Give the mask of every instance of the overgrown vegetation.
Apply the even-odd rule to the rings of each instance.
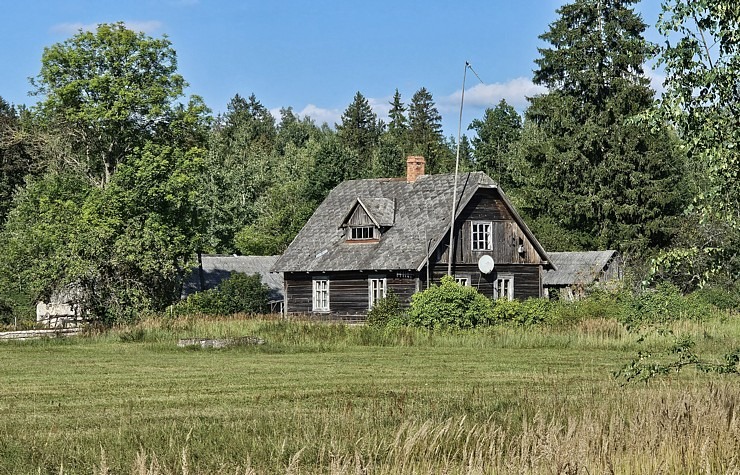
[[[429,329],[472,328],[489,323],[493,317],[491,301],[471,287],[457,284],[452,276],[444,276],[439,285],[433,285],[428,289],[413,295],[409,312],[409,321],[411,325]]]
[[[660,384],[627,384],[611,375],[631,362],[636,352],[670,355],[678,341],[692,341],[690,351],[708,363],[724,364],[725,349],[739,346],[740,332],[737,315],[667,322],[662,331],[628,332],[614,319],[588,318],[565,325],[497,325],[462,331],[437,331],[405,327],[394,328],[254,319],[160,318],[74,340],[44,340],[0,345],[2,361],[23,361],[23,373],[11,365],[0,367],[0,473],[118,474],[349,473],[387,474],[404,473],[574,473],[680,473],[731,472],[738,462],[740,383],[737,375],[699,372],[692,365],[660,375]],[[231,337],[258,335],[266,344],[221,350],[177,349],[176,339],[200,336]]]
[[[261,282],[260,274],[248,275],[232,272],[230,277],[221,282],[216,288],[190,294],[185,300],[174,305],[173,312],[178,315],[196,315],[227,316],[237,314],[264,314],[269,310],[268,299],[269,288]]]
[[[613,319],[623,324],[625,328],[638,330],[646,326],[654,327],[671,322],[683,320],[703,321],[728,312],[738,312],[738,294],[720,287],[709,287],[685,295],[673,284],[665,282],[653,288],[646,288],[636,291],[621,289],[610,291],[597,288],[590,290],[589,297],[574,301],[550,301],[543,299],[528,299],[523,301],[500,299],[492,302],[478,293],[472,288],[457,284],[452,277],[446,276],[439,285],[414,295],[408,314],[399,307],[396,299],[392,298],[389,303],[384,302],[369,318],[373,325],[382,325],[386,322],[398,323],[403,322],[411,326],[430,329],[464,329],[503,324],[521,326],[541,324],[548,325],[572,325],[587,319]]]

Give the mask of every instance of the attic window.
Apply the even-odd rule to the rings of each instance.
[[[376,228],[373,226],[355,226],[350,228],[350,233],[349,240],[356,241],[362,241],[373,240],[378,239]]]
[[[488,251],[493,249],[492,242],[492,222],[473,222],[471,235],[472,239],[472,251]]]

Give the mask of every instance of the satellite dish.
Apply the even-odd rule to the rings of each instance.
[[[482,255],[478,262],[478,267],[481,273],[488,274],[492,272],[494,268],[494,262],[493,258],[489,255]]]

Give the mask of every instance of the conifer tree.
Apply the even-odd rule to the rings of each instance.
[[[651,108],[654,94],[642,66],[654,49],[643,37],[646,25],[630,6],[638,0],[576,0],[558,9],[560,16],[540,38],[551,45],[541,49],[533,82],[548,87],[548,93],[531,98],[525,118],[534,125],[525,129],[528,137],[522,139],[521,153],[523,210],[536,220],[533,226],[537,233],[537,220],[545,220],[561,228],[553,234],[568,233],[588,237],[580,242],[583,248],[613,248],[637,252],[666,245],[672,236],[675,218],[682,211],[685,195],[683,162],[666,127],[650,130],[634,122],[633,118]],[[573,241],[566,238],[545,242],[554,250],[565,250],[563,243]]]
[[[342,115],[342,122],[336,125],[337,132],[341,142],[344,146],[356,152],[359,158],[361,166],[365,169],[370,169],[372,153],[378,142],[380,136],[381,126],[378,121],[377,115],[373,111],[367,99],[358,91],[355,96],[353,101],[348,107]]]
[[[442,118],[435,105],[432,95],[426,88],[422,87],[413,95],[408,114],[409,124],[409,139],[411,152],[423,155],[426,160],[426,173],[435,173],[447,171],[450,153],[444,142],[441,122]]]
[[[388,126],[388,132],[396,138],[405,140],[405,137],[408,130],[408,120],[405,114],[407,109],[401,100],[401,96],[397,88],[394,93],[393,100],[389,103],[391,106],[389,113],[390,122]]]
[[[475,119],[468,128],[474,130],[477,135],[471,140],[474,148],[475,168],[486,173],[493,178],[507,191],[512,185],[512,166],[510,154],[510,150],[521,134],[522,120],[520,116],[512,106],[502,99],[494,109],[486,108],[483,120]]]

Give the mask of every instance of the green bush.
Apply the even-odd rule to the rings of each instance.
[[[628,291],[611,292],[607,291],[596,290],[588,294],[587,298],[574,301],[559,301],[551,302],[549,312],[548,323],[562,325],[575,324],[584,320],[591,319],[615,319],[620,321],[624,321],[627,307],[628,307],[633,295]]]
[[[1,297],[0,298],[0,326],[4,325],[8,325],[12,323],[14,318],[13,313],[13,307],[10,302]]]
[[[369,326],[380,327],[396,327],[405,325],[407,320],[405,313],[401,307],[399,299],[394,292],[389,291],[386,297],[376,301],[372,308],[368,313],[366,322]]]
[[[663,282],[654,289],[648,289],[626,299],[626,309],[621,321],[628,326],[635,326],[643,324],[653,324],[664,323],[683,319],[694,320],[703,320],[712,312],[711,308],[694,295],[684,296],[678,287],[668,282]]]
[[[250,275],[232,272],[229,278],[223,281],[215,288],[192,294],[185,300],[176,305],[175,310],[178,315],[202,314],[207,315],[230,315],[238,313],[247,313],[252,314],[265,313],[269,310],[268,297],[269,288],[262,283],[259,274]]]
[[[552,313],[553,304],[544,299],[535,298],[531,298],[522,302],[514,300],[510,301],[504,299],[500,299],[494,302],[493,309],[493,319],[492,323],[512,323],[518,325],[531,325],[550,321]]]
[[[736,284],[731,289],[715,286],[707,287],[697,290],[692,294],[700,301],[708,305],[711,305],[721,310],[729,310],[740,311],[740,285]]]
[[[490,324],[494,319],[492,311],[493,305],[491,301],[471,287],[459,285],[451,276],[444,276],[440,285],[434,285],[428,289],[413,295],[409,315],[409,321],[410,325],[431,329],[460,328],[472,328],[477,326]]]

